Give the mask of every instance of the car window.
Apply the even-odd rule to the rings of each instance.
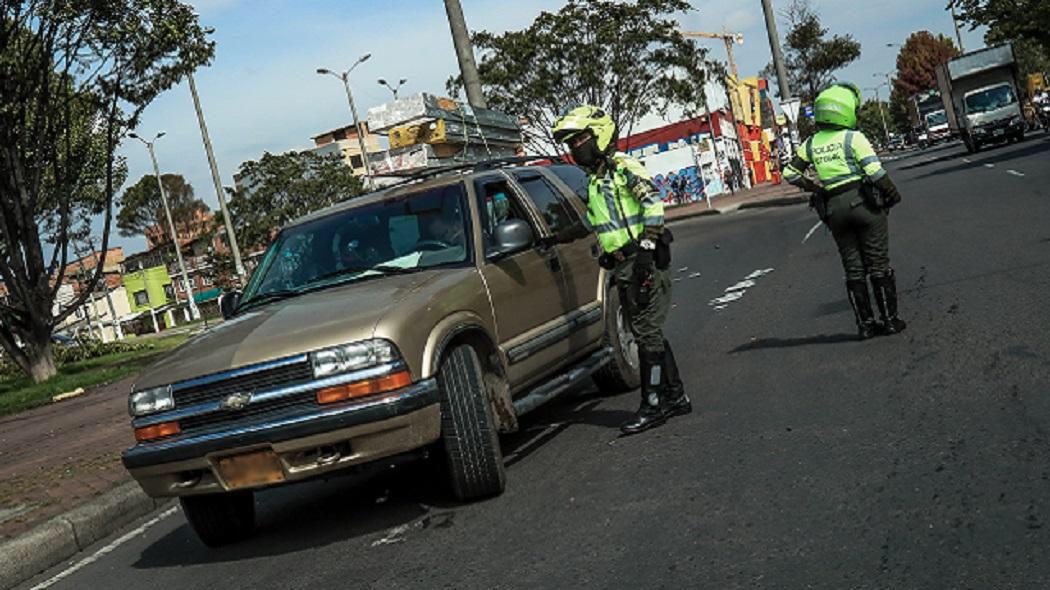
[[[548,170],[553,173],[562,181],[586,204],[588,200],[589,177],[586,172],[577,166],[567,165],[553,165],[548,167]]]
[[[568,204],[562,194],[537,172],[529,171],[515,173],[516,178],[543,216],[552,234],[560,240],[567,240],[576,239],[588,233],[575,209]]]
[[[501,177],[491,177],[475,180],[475,191],[477,196],[482,238],[486,250],[493,246],[495,229],[500,223],[512,219],[519,219],[529,222],[520,204],[514,197],[508,181]]]
[[[395,273],[403,273],[451,263],[464,263],[470,260],[469,221],[462,183],[426,190],[348,209],[288,228],[279,234],[246,288],[243,302],[274,292],[299,292],[357,279]]]

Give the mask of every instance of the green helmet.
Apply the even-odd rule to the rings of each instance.
[[[861,94],[859,88],[854,84],[847,82],[836,82],[825,89],[815,98],[815,119],[818,124],[827,124],[849,129],[857,128],[858,112],[861,105]]]
[[[603,109],[593,106],[585,105],[571,109],[557,119],[552,129],[555,140],[559,142],[566,142],[579,133],[589,129],[594,134],[598,149],[602,152],[606,152],[614,142],[616,137],[616,126],[613,120]]]

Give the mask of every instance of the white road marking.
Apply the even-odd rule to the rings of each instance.
[[[748,280],[741,281],[734,285],[725,289],[726,293],[739,290],[745,289],[755,285],[757,283],[751,279],[746,279]]]
[[[691,273],[688,278],[697,278],[701,276],[701,273],[699,272],[693,272],[695,273]]]
[[[1006,171],[1009,174],[1020,177],[1024,177],[1025,175],[1024,173],[1011,169],[1010,169]]]
[[[808,240],[816,231],[823,223],[822,221],[818,221],[807,233],[802,241],[804,245]]]
[[[749,288],[754,286],[758,282],[755,280],[774,271],[772,268],[755,270],[741,281],[725,289],[725,294],[709,301],[708,305],[716,311],[724,309],[729,303],[741,299]]]
[[[403,524],[390,529],[384,537],[371,543],[372,547],[403,542],[405,539],[404,534],[413,526],[409,524]]]
[[[769,268],[763,269],[753,271],[752,273],[745,277],[745,279],[752,279],[759,278],[774,271],[774,268]]]
[[[986,163],[985,162],[984,167],[989,168],[994,168],[995,165],[992,163]]]
[[[688,270],[688,267],[686,266],[678,269],[678,272],[684,272]]]
[[[963,159],[962,157],[962,161],[966,163],[972,163],[972,160],[968,158],[964,157]]]
[[[31,590],[43,590],[50,587],[79,570],[97,561],[128,541],[142,534],[149,528],[178,511],[178,506],[172,506],[138,527],[119,537],[89,556],[85,558],[63,571],[31,588]]]

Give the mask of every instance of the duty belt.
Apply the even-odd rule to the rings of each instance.
[[[636,254],[638,247],[636,243],[632,242],[626,244],[620,248],[608,254],[612,257],[619,263],[623,262],[628,258]]]

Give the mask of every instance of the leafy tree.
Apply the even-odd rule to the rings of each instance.
[[[1027,40],[1039,45],[1045,53],[1050,53],[1050,3],[1045,0],[953,0],[960,19],[970,25],[971,30],[981,26],[989,26],[989,33],[995,31],[994,36],[999,40]]]
[[[705,83],[711,72],[721,69],[717,64],[706,61],[707,50],[682,37],[672,14],[692,9],[685,0],[571,0],[556,13],[542,12],[527,29],[497,34],[482,30],[472,35],[474,46],[480,54],[479,74],[489,106],[525,119],[525,145],[536,153],[560,152],[562,147],[554,141],[549,130],[559,115],[570,106],[589,104],[603,107],[616,122],[622,136],[629,135],[633,124],[649,113],[665,114],[670,106],[680,106],[690,113],[703,111]],[[449,92],[457,94],[462,81],[453,77],[447,84]]]
[[[870,140],[880,142],[885,141],[885,129],[890,127],[890,122],[888,110],[889,106],[885,101],[868,100],[864,102],[859,112],[858,125],[859,130],[865,134]],[[886,128],[883,127],[885,121]]]
[[[122,236],[147,235],[153,244],[159,246],[170,242],[170,232],[165,211],[155,176],[146,174],[137,183],[126,190],[120,200],[121,208],[117,216],[117,226]],[[184,237],[200,235],[207,231],[206,222],[200,215],[208,211],[207,205],[195,198],[193,186],[186,182],[182,175],[172,174],[162,174],[161,178],[168,201],[173,223],[179,236]]]
[[[835,80],[834,73],[858,59],[862,48],[851,34],[827,36],[829,30],[821,25],[820,18],[807,0],[794,0],[782,15],[786,22],[787,30],[783,46],[784,62],[791,90],[807,104],[811,104],[820,90]],[[771,66],[767,66],[767,71],[772,71]]]
[[[353,175],[352,169],[336,156],[321,156],[309,151],[278,154],[264,153],[261,160],[242,163],[237,174],[237,187],[231,193],[229,204],[230,214],[239,243],[249,248],[264,247],[279,228],[295,218],[344,200],[360,195],[363,191],[360,179]]]
[[[214,51],[191,8],[175,0],[3,0],[0,4],[0,273],[10,296],[0,307],[0,344],[21,370],[39,382],[56,374],[50,342],[51,330],[85,301],[102,275],[102,263],[74,303],[53,317],[52,306],[65,274],[74,232],[86,219],[102,215],[101,251],[107,251],[114,195],[124,179],[124,164],[114,153],[125,133],[136,125],[142,111],[153,99],[194,68],[209,61]]]
[[[1029,74],[1038,73],[1046,74],[1050,73],[1050,49],[1045,48],[1029,38],[1012,38],[997,27],[990,27],[984,37],[986,44],[993,45],[1007,42],[1011,43],[1019,71],[1023,82]]]
[[[912,33],[901,47],[896,60],[897,76],[893,82],[895,88],[899,88],[901,92],[908,96],[937,87],[935,70],[937,66],[959,55],[959,51],[950,38],[943,35],[934,35],[928,31],[924,30]]]

